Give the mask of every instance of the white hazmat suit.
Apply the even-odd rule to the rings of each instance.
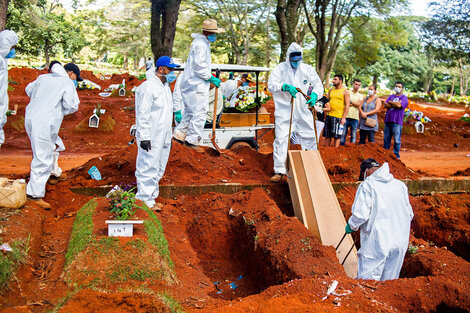
[[[77,92],[74,84],[63,67],[59,64],[54,64],[50,74],[44,74],[40,76],[26,87],[25,91],[30,98],[30,102],[26,108],[25,119],[25,128],[30,140],[33,153],[33,159],[31,165],[31,170],[30,179],[27,186],[27,195],[36,198],[42,198],[45,193],[45,186],[49,177],[54,170],[56,175],[58,170],[55,165],[56,157],[58,158],[58,151],[64,151],[63,141],[59,138],[58,134],[64,115],[72,114],[78,110],[79,100]],[[60,147],[56,149],[56,144]]]
[[[404,183],[394,178],[390,173],[388,162],[384,164],[362,182],[358,188],[352,208],[352,215],[348,222],[352,230],[360,230],[361,247],[358,253],[358,279],[386,280],[398,278],[409,242],[410,224],[413,217],[413,212],[409,200],[408,189]]]
[[[138,150],[135,175],[137,180],[137,191],[136,198],[144,201],[147,206],[151,209],[155,204],[155,199],[159,194],[159,188],[158,183],[164,174],[171,147],[172,123],[174,108],[171,91],[168,83],[163,84],[160,79],[156,76],[154,67],[146,73],[147,80],[138,87],[135,94],[136,130],[136,135]],[[140,147],[140,141],[151,141],[151,149],[146,151]]]
[[[274,172],[280,174],[285,174],[286,170],[285,163],[287,156],[290,115],[291,107],[290,103],[292,96],[286,91],[282,91],[282,87],[285,83],[301,89],[306,95],[310,86],[313,88],[312,92],[317,94],[319,99],[323,94],[323,85],[318,75],[313,67],[300,61],[298,68],[294,70],[291,65],[289,59],[289,55],[294,52],[302,52],[302,48],[296,43],[292,43],[288,48],[286,61],[281,63],[275,67],[270,76],[268,82],[268,89],[273,95],[275,107],[275,139],[273,145]],[[298,139],[303,150],[313,150],[317,148],[312,114],[309,110],[304,97],[299,92],[294,100],[294,105],[291,132],[295,132]]]
[[[208,81],[211,76],[211,59],[210,44],[208,40],[203,34],[192,34],[193,41],[191,45],[190,52],[181,79],[181,84],[180,88],[184,106],[181,123],[175,129],[175,137],[181,140],[184,138],[189,144],[198,145],[201,140],[206,119],[209,97],[209,88],[210,84]]]
[[[8,109],[9,100],[8,97],[8,72],[7,59],[5,58],[8,54],[13,46],[15,46],[18,42],[18,38],[17,34],[13,31],[9,30],[4,30],[0,32],[0,147],[4,142],[5,138],[3,128],[7,120],[6,113]]]

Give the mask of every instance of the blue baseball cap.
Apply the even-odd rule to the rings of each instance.
[[[181,67],[180,66],[180,65],[173,63],[173,59],[167,56],[161,56],[156,62],[156,66],[157,68],[161,66],[165,66],[169,68]]]

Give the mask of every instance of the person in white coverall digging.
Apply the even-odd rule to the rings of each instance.
[[[268,88],[273,96],[275,108],[275,139],[273,145],[274,170],[275,174],[271,179],[274,182],[278,182],[286,172],[285,164],[287,156],[291,102],[292,97],[294,97],[292,124],[291,132],[295,132],[300,142],[302,150],[313,150],[318,148],[314,131],[313,116],[307,107],[314,106],[317,99],[323,95],[323,85],[318,75],[312,66],[302,62],[303,55],[301,46],[296,43],[292,43],[288,48],[286,61],[281,63],[275,67],[270,76],[268,82]],[[306,95],[311,90],[311,99],[307,102],[303,96],[296,96],[297,92],[296,88],[300,88]]]
[[[173,69],[180,66],[173,63],[170,57],[166,56],[161,56],[156,63],[156,68],[151,68],[146,74],[147,80],[138,87],[135,94],[136,130],[136,138],[138,145],[138,152],[136,162],[136,170],[135,174],[137,182],[137,191],[136,198],[141,200],[150,208],[157,211],[161,210],[162,205],[154,201],[159,196],[159,182],[163,175],[168,161],[171,145],[173,112],[176,112],[173,102],[172,95],[169,84],[175,80],[176,76]]]
[[[59,131],[64,115],[72,114],[78,110],[79,100],[74,81],[82,79],[77,65],[70,63],[63,67],[59,64],[54,64],[51,69],[51,73],[41,75],[34,81],[27,86],[25,90],[30,100],[25,113],[25,128],[31,143],[33,154],[30,177],[26,191],[29,199],[37,201],[38,205],[45,209],[49,209],[51,205],[41,199],[45,194],[45,186],[54,168],[54,154],[56,151],[56,145],[62,142],[58,136]]]
[[[7,120],[6,113],[8,109],[9,100],[8,97],[8,72],[7,59],[11,58],[15,56],[15,50],[14,48],[18,42],[18,38],[17,34],[13,31],[9,30],[4,30],[0,32],[0,147],[4,142],[5,138],[3,128]]]
[[[346,226],[346,233],[351,233],[360,229],[361,247],[358,252],[358,279],[390,280],[398,278],[409,243],[410,225],[414,215],[409,200],[408,189],[404,183],[394,178],[390,172],[388,162],[381,166],[375,159],[367,159],[362,162],[359,180],[364,180],[358,188],[352,208],[352,214]]]
[[[182,120],[175,129],[173,137],[178,143],[183,143],[199,152],[205,151],[198,146],[203,134],[204,127],[206,120],[209,96],[209,86],[212,82],[216,87],[220,87],[221,80],[211,75],[211,60],[210,43],[216,41],[216,33],[221,33],[225,31],[217,26],[217,21],[210,19],[204,21],[202,34],[195,33],[191,35],[194,39],[191,45],[190,52],[181,79],[180,89],[184,106]]]

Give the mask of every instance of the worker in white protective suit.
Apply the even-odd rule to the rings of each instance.
[[[205,123],[209,97],[209,86],[212,82],[217,88],[220,87],[221,80],[211,75],[211,60],[210,43],[216,41],[216,34],[224,32],[224,30],[217,27],[217,21],[210,19],[203,21],[203,34],[196,33],[191,35],[194,40],[191,45],[190,52],[182,76],[180,89],[184,106],[182,120],[175,129],[173,137],[178,143],[183,143],[199,152],[205,151],[198,145],[202,137]]]
[[[5,139],[3,128],[7,120],[6,113],[8,109],[9,100],[8,97],[8,70],[7,59],[15,57],[15,47],[18,42],[18,36],[14,31],[10,30],[4,30],[0,32],[0,149]]]
[[[26,192],[30,200],[36,201],[39,206],[45,209],[50,209],[50,204],[41,199],[45,196],[45,186],[53,170],[58,174],[55,166],[54,155],[64,148],[62,140],[57,136],[64,116],[78,111],[79,100],[75,82],[83,80],[80,76],[80,71],[77,65],[70,63],[63,67],[59,64],[54,64],[51,69],[51,73],[41,75],[34,81],[27,86],[25,90],[30,100],[25,112],[25,128],[31,143],[33,154],[31,165],[30,179],[27,185]],[[56,144],[60,146],[58,150]]]
[[[289,126],[291,114],[291,99],[294,98],[292,122],[291,132],[295,132],[298,139],[303,150],[313,150],[317,149],[317,143],[314,130],[313,118],[312,114],[309,110],[309,106],[314,106],[317,99],[323,95],[323,85],[318,75],[312,66],[302,62],[303,55],[301,46],[294,42],[288,47],[286,60],[275,67],[270,76],[268,82],[268,88],[273,96],[275,107],[275,138],[273,146],[274,170],[275,174],[270,181],[279,182],[286,173],[286,163],[289,135]],[[307,102],[303,96],[297,96],[298,91],[295,88],[300,88],[304,93],[310,95],[311,99]]]
[[[360,229],[361,247],[358,252],[358,279],[388,280],[398,278],[409,243],[410,226],[413,216],[413,212],[409,200],[408,189],[404,183],[394,178],[390,172],[388,162],[381,166],[375,159],[365,159],[361,165],[361,173],[359,179],[364,181],[359,185],[352,208],[352,214],[346,226],[346,233],[351,233]]]
[[[136,90],[135,110],[136,114],[136,137],[138,148],[138,152],[136,162],[136,170],[135,174],[137,182],[137,191],[136,198],[141,200],[150,208],[159,212],[163,205],[154,201],[159,196],[159,182],[164,173],[169,156],[171,145],[173,112],[176,113],[169,84],[177,79],[173,69],[180,66],[174,63],[169,56],[162,56],[157,60],[155,68],[151,68],[146,74],[147,80],[139,86]]]
[[[182,118],[182,113],[184,109],[183,101],[182,97],[181,88],[181,82],[182,74],[181,74],[177,76],[174,87],[173,92],[173,101],[174,109],[176,110],[175,115],[175,122],[176,126],[181,122]]]

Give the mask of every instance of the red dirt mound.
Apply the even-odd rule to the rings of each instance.
[[[205,153],[199,153],[183,145],[174,143],[172,147],[166,171],[161,183],[166,184],[186,185],[195,183],[203,184],[227,182],[268,184],[271,173],[272,163],[272,156],[261,154],[247,147],[240,147],[234,151],[224,150],[224,156],[215,156],[211,148],[205,148]],[[136,145],[134,145],[111,154],[96,158],[73,170],[67,175],[72,179],[71,184],[85,186],[111,184],[129,184],[135,182]],[[91,166],[96,166],[104,179],[100,182],[89,180],[90,176],[87,172]]]
[[[462,171],[458,171],[451,175],[454,176],[470,176],[470,167]]]
[[[355,181],[358,179],[360,171],[360,165],[362,161],[368,158],[374,158],[380,163],[388,162],[391,172],[395,178],[400,179],[410,178],[414,179],[422,176],[410,170],[400,160],[396,158],[392,151],[383,149],[380,145],[369,143],[364,145],[349,145],[345,147],[334,148],[334,147],[321,148],[320,150],[323,161],[330,176],[330,180],[334,182],[348,182]]]

